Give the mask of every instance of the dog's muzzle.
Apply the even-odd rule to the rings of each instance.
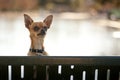
[[[38,36],[41,35],[45,35],[47,31],[47,29],[45,28],[43,28],[38,35]]]
[[[42,29],[40,33],[41,35],[45,35],[46,33],[46,31]]]

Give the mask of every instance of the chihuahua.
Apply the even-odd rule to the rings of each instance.
[[[24,14],[25,27],[29,30],[30,33],[31,45],[30,49],[28,53],[28,56],[47,56],[48,55],[46,51],[44,51],[44,45],[43,47],[44,39],[46,35],[47,30],[49,29],[52,22],[53,16],[54,15],[50,15],[46,17],[43,21],[44,22],[34,22],[30,16],[26,14]]]

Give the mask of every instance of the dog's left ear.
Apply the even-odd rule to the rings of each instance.
[[[51,24],[53,19],[53,15],[50,15],[46,17],[43,22],[47,25],[48,29],[49,28]]]
[[[24,14],[24,19],[26,28],[30,29],[29,28],[29,27],[33,22],[32,18],[28,15],[26,14]]]

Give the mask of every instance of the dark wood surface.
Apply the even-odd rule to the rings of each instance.
[[[66,56],[67,57],[59,56],[60,57],[56,56],[1,56],[0,59],[0,80],[83,80],[83,72],[85,72],[85,80],[95,80],[95,75],[98,75],[97,76],[97,80],[119,80],[120,76],[120,57],[118,56],[83,56],[85,57],[77,56],[78,57]],[[24,66],[24,75],[22,78],[21,75],[21,66]],[[8,66],[11,66],[11,73],[9,73]],[[59,66],[61,66],[61,73],[58,72]],[[95,74],[96,69],[98,71],[97,74]],[[70,79],[71,76],[73,76],[73,79]],[[9,79],[10,76],[8,75],[11,75],[11,79]],[[72,69],[71,67],[72,65]]]

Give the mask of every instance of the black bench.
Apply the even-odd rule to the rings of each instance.
[[[64,57],[46,56],[32,56],[34,57],[28,56],[19,56],[21,57],[15,56],[1,56],[0,59],[0,80],[116,80],[120,80],[120,57],[118,56],[104,56],[98,57],[99,56],[92,57],[94,56],[86,57],[69,57],[71,56]],[[35,74],[36,72],[36,76]],[[47,76],[47,79],[46,78]]]

